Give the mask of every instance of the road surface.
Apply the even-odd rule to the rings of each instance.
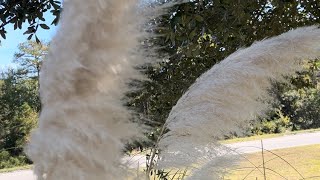
[[[303,146],[307,145],[320,144],[320,132],[314,132],[312,133],[308,133],[284,136],[273,138],[263,140],[264,149],[270,150],[286,148],[292,147]],[[261,151],[261,140],[256,140],[254,141],[250,141],[237,143],[229,144],[227,146],[235,149],[238,153],[251,153]],[[21,170],[23,171],[18,171],[7,173],[0,174],[0,180],[36,180],[36,179],[31,170]],[[145,165],[145,160],[144,156],[137,156],[133,157],[128,157],[124,158],[124,161],[127,161],[134,162],[130,165],[136,167]]]
[[[9,173],[6,173],[0,174],[0,180],[36,180],[35,176],[34,176],[32,171],[30,170],[23,170],[21,171],[17,171]]]
[[[293,147],[311,145],[316,144],[320,144],[320,132],[313,132],[311,133],[307,133],[292,135],[287,135],[279,137],[264,139],[263,142],[262,140],[264,149],[269,150],[288,148]],[[236,150],[239,153],[252,153],[256,152],[261,151],[261,140],[256,140],[252,141],[249,141],[236,143],[228,144],[227,146],[232,148]]]

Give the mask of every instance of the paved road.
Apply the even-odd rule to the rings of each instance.
[[[293,147],[309,145],[316,144],[320,144],[320,132],[312,132],[314,133],[309,133],[293,135],[289,135],[280,137],[272,138],[263,140],[264,149],[270,150],[286,148]],[[227,146],[235,149],[239,153],[251,153],[261,151],[261,142],[259,139],[254,141],[242,142],[238,143],[228,144]],[[18,171],[10,173],[6,173],[0,174],[0,180],[36,180],[36,179],[31,170],[24,170],[22,171]],[[142,156],[136,156],[131,159],[131,157],[127,157],[122,160],[127,161],[134,162],[132,166],[136,167],[145,165],[145,158]]]
[[[10,173],[6,173],[0,174],[0,180],[36,180],[35,176],[34,176],[32,171],[30,170],[24,170],[22,171],[18,171]]]
[[[279,137],[271,138],[263,140],[263,145],[264,149],[269,150],[288,148],[293,147],[311,145],[316,144],[320,144],[320,132],[315,132],[311,133],[308,133],[292,135],[287,135]],[[261,151],[261,140],[257,140],[253,141],[250,141],[237,143],[229,144],[226,146],[233,148],[239,153],[251,153]]]

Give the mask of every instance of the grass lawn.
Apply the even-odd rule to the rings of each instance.
[[[294,180],[305,179],[320,180],[320,145],[312,145],[310,146],[304,146],[292,148],[273,150],[272,153],[264,151],[264,155],[266,176],[268,180],[279,180],[283,179]],[[249,154],[244,155],[248,160],[245,159],[228,171],[229,173],[224,178],[224,180],[242,180],[246,177],[247,180],[264,180],[262,161],[262,155],[260,151],[259,153]],[[0,172],[8,172],[17,170],[30,169],[32,166],[25,166],[9,169],[1,170]],[[173,179],[180,179],[183,175],[183,171],[179,171]],[[175,175],[175,171],[170,172],[171,177]],[[251,171],[253,172],[249,175],[247,174]],[[255,169],[257,166],[259,170]],[[277,157],[280,156],[281,158]],[[284,160],[280,159],[283,158]]]
[[[241,158],[239,164],[235,166],[228,170],[228,174],[224,178],[223,180],[264,180],[264,170],[265,168],[266,177],[267,180],[298,180],[302,179],[311,180],[320,180],[320,144],[316,145],[313,145],[296,147],[283,149],[273,150],[269,152],[264,150],[264,155],[265,167],[263,169],[263,163],[262,152],[242,155],[246,158]],[[184,170],[172,169],[169,173],[169,180],[181,180],[183,174],[190,174],[190,172],[184,172]],[[153,176],[149,180],[160,180]],[[142,167],[139,172],[142,173]]]
[[[303,133],[309,133],[316,132],[320,131],[320,129],[310,129],[308,130],[294,131],[284,132],[286,133],[272,134],[267,134],[254,136],[239,138],[230,139],[222,141],[221,142],[221,143],[226,144],[241,142],[256,140],[266,139],[270,138],[279,137],[286,135],[291,135]]]
[[[310,146],[305,146],[293,148],[281,149],[272,151],[274,154],[264,151],[264,155],[266,178],[269,180],[277,180],[286,179],[290,180],[309,179],[316,179],[320,180],[320,145],[312,145]],[[248,154],[244,156],[249,159],[246,161],[243,157],[243,161],[229,171],[229,174],[225,176],[224,180],[242,180],[248,175],[247,180],[264,180],[262,161],[263,163],[262,153],[261,153]],[[260,168],[259,170],[255,169],[255,166]],[[277,155],[284,159],[283,160],[276,156]],[[247,174],[252,171],[253,172],[249,175]]]

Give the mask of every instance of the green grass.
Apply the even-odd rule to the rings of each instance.
[[[32,165],[24,165],[26,166],[22,166],[10,168],[0,169],[0,173],[13,172],[14,171],[23,170],[32,169]]]
[[[276,180],[287,179],[291,180],[308,179],[320,179],[320,145],[312,145],[310,146],[305,146],[292,148],[282,149],[272,151],[274,154],[265,151],[264,154],[265,163],[266,177],[269,180]],[[241,163],[229,170],[229,174],[225,176],[224,180],[242,180],[248,175],[247,180],[263,180],[264,178],[262,164],[262,153],[261,152],[257,153],[244,155],[248,159],[247,161],[244,157]],[[253,172],[250,175],[247,174],[251,171]],[[259,167],[259,170],[255,169],[255,167]],[[280,159],[283,158],[284,160]]]
[[[265,164],[266,170],[266,175],[268,180],[279,180],[284,179],[274,173],[276,172],[280,174],[286,178],[290,180],[298,180],[302,178],[299,173],[306,179],[309,177],[314,177],[308,179],[320,179],[320,145],[313,145],[309,146],[306,146],[291,148],[275,150],[271,151],[277,155],[264,151]],[[263,176],[260,171],[253,169],[257,167],[262,164],[262,159],[261,152],[257,153],[244,155],[246,158],[250,160],[250,162],[244,159],[236,166],[229,170],[229,174],[225,176],[224,180],[242,180],[251,170],[255,170],[245,179],[252,180],[263,180]],[[6,172],[10,172],[18,170],[32,169],[32,165],[28,165],[20,167],[13,168],[0,170],[0,173]],[[280,157],[287,161],[290,165],[289,165],[284,161],[275,155],[281,156]],[[299,172],[298,174],[291,166],[295,167]],[[263,171],[261,166],[258,168]],[[254,165],[250,164],[253,163]]]
[[[291,135],[303,133],[310,133],[320,131],[320,129],[310,129],[308,130],[294,131],[284,132],[286,133],[272,134],[267,134],[254,136],[239,138],[235,138],[222,141],[221,142],[221,143],[226,144],[241,142],[257,140],[272,138],[279,137],[287,135]]]
[[[264,154],[266,177],[267,180],[280,180],[284,179],[291,180],[298,180],[302,179],[311,180],[320,180],[320,145],[311,145],[309,146],[305,146],[290,148],[275,150],[269,152],[264,150]],[[262,156],[261,151],[257,153],[250,154],[246,154],[240,160],[239,164],[234,166],[227,170],[228,174],[224,178],[223,180],[245,180],[264,180],[262,161]],[[170,180],[181,180],[182,174],[190,175],[190,172],[176,169],[171,169],[170,174],[168,178]],[[150,180],[159,180],[159,179],[151,175]],[[139,173],[143,173],[142,168],[141,168]],[[257,166],[259,170],[255,169]],[[249,174],[251,170],[253,172]]]

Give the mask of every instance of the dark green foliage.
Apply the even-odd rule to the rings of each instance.
[[[26,163],[30,163],[27,159],[23,151],[23,149],[28,140],[31,130],[36,127],[39,111],[40,113],[39,85],[39,73],[45,54],[47,54],[48,47],[44,44],[38,44],[32,41],[28,41],[19,45],[19,51],[15,55],[15,61],[19,66],[15,69],[9,69],[1,74],[0,85],[0,159],[1,163],[0,168],[6,168],[25,164]]]
[[[315,60],[313,61],[309,61],[304,64],[305,67],[303,71],[299,72],[298,71],[294,77],[287,77],[287,81],[284,83],[275,82],[270,92],[274,96],[272,107],[265,118],[261,118],[260,123],[252,125],[250,132],[254,134],[273,133],[281,133],[287,130],[293,131],[320,127],[320,91],[319,76],[320,60]]]
[[[40,109],[40,103],[39,99],[38,92],[37,80],[26,78],[19,78],[14,70],[10,70],[4,74],[3,72],[0,88],[0,168],[9,168],[11,167],[24,165],[31,162],[27,160],[27,159],[23,151],[24,146],[28,140],[31,130],[36,127],[38,117],[38,113]]]
[[[320,111],[320,100],[319,102],[320,94],[319,77],[320,63],[319,59],[305,64],[305,70],[296,74],[296,76],[291,78],[290,84],[282,84],[278,85],[276,90],[278,91],[276,97],[279,102],[279,105],[283,107],[282,110],[283,114],[284,114],[290,118],[292,125],[292,130],[308,129],[312,128],[316,128],[320,127],[319,113]]]
[[[152,139],[157,139],[161,128],[165,121],[171,109],[176,103],[181,96],[199,76],[212,67],[212,66],[240,48],[251,45],[255,41],[277,35],[297,27],[316,24],[320,23],[320,5],[318,0],[303,1],[286,1],[280,0],[264,1],[242,0],[235,1],[233,0],[198,0],[187,3],[179,4],[170,9],[169,13],[155,20],[157,27],[156,33],[160,35],[158,38],[152,39],[152,43],[160,47],[159,54],[168,56],[163,61],[153,66],[148,66],[144,68],[145,72],[152,81],[143,83],[141,90],[130,94],[129,106],[136,110],[140,117],[152,120],[145,122],[155,128],[148,136]],[[276,131],[284,131],[280,129]]]
[[[37,89],[37,84],[36,80],[24,79],[18,79],[14,71],[13,70],[6,73],[2,78],[3,84],[1,85],[0,106],[0,150],[7,150],[10,154],[14,156],[21,155],[23,152],[23,147],[25,144],[30,133],[31,129],[35,127],[37,120],[39,108],[39,99]]]
[[[250,132],[247,133],[247,135],[255,135],[266,134],[279,133],[283,133],[289,129],[292,125],[291,119],[283,114],[282,110],[277,107],[273,108],[275,109],[270,110],[269,115],[264,118],[262,118],[260,122],[256,123],[251,126]]]
[[[15,157],[11,156],[9,152],[7,151],[0,151],[0,169],[7,168],[12,168],[14,167],[26,165],[28,161],[26,157],[24,156],[19,156]]]
[[[57,0],[0,0],[0,34],[4,40],[6,38],[7,28],[8,25],[13,25],[14,29],[22,29],[22,24],[26,23],[29,25],[27,31],[24,32],[24,34],[29,34],[28,39],[30,40],[36,33],[39,27],[45,29],[49,29],[49,27],[45,21],[44,14],[48,11],[56,18],[50,23],[57,26],[62,8],[61,5],[61,1]],[[36,35],[36,39],[38,42],[38,38]]]

